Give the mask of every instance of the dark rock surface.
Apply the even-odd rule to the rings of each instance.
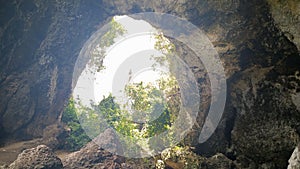
[[[63,168],[63,166],[59,158],[55,156],[51,149],[44,145],[40,145],[35,148],[29,149],[24,150],[21,154],[19,154],[17,159],[11,164],[10,164],[8,168],[11,169],[27,169],[31,168],[38,169],[59,169]]]
[[[0,10],[0,135],[2,143],[10,139],[15,140],[30,139],[43,136],[43,132],[45,128],[58,122],[64,106],[70,96],[73,68],[81,47],[91,34],[108,21],[108,17],[118,14],[127,14],[145,11],[165,12],[186,18],[205,32],[215,46],[224,65],[227,77],[228,93],[225,111],[222,119],[215,133],[206,143],[196,146],[195,152],[205,156],[212,156],[221,152],[241,168],[286,168],[290,157],[299,141],[300,125],[300,71],[299,40],[299,4],[298,0],[284,1],[263,1],[259,0],[249,1],[244,0],[204,1],[199,0],[193,1],[184,0],[180,1],[153,1],[139,0],[125,1],[119,0],[111,1],[107,0],[75,1],[48,1],[14,0],[12,1],[1,1]],[[95,154],[108,159],[115,165],[114,156],[97,148]],[[82,153],[91,154],[88,149],[81,149]],[[80,160],[78,155],[73,156],[84,165],[84,159]],[[57,140],[48,141],[52,143]]]

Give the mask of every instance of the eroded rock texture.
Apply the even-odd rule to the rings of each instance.
[[[114,133],[115,132],[111,129],[107,129],[104,133],[100,134],[95,140],[89,143],[84,147],[78,151],[70,154],[63,158],[64,169],[65,168],[69,169],[78,168],[119,168],[127,164],[122,164],[125,162],[125,158],[112,154],[111,152],[116,152],[116,148],[117,149],[119,144],[117,143],[116,142],[117,138]],[[109,152],[106,150],[109,150]]]
[[[51,149],[44,145],[40,145],[35,148],[25,150],[20,154],[19,154],[17,159],[11,164],[10,164],[8,168],[11,169],[17,169],[34,168],[39,169],[37,168],[50,169],[59,169],[63,168],[63,166],[59,158],[55,156]]]
[[[296,147],[290,159],[289,158],[289,162],[288,169],[299,169],[300,167],[300,154],[299,149],[300,148]]]
[[[195,152],[202,155],[211,156],[219,152],[224,154],[240,168],[287,168],[288,160],[299,141],[300,125],[300,71],[299,40],[299,1],[263,1],[259,0],[249,1],[244,0],[204,1],[200,0],[192,1],[184,0],[172,1],[168,0],[156,1],[137,0],[125,1],[94,0],[88,1],[47,1],[21,0],[19,1],[1,1],[0,12],[0,129],[2,139],[28,139],[43,136],[42,132],[45,127],[58,122],[60,114],[71,92],[71,83],[74,64],[81,48],[90,35],[109,20],[109,17],[119,14],[127,14],[146,11],[170,13],[187,19],[205,32],[215,46],[224,65],[227,77],[228,93],[225,111],[222,119],[216,132],[206,143],[196,146]]]
[[[275,22],[289,40],[295,43],[295,44],[298,48],[298,51],[300,48],[300,33],[299,29],[300,25],[300,1],[294,0],[284,1],[276,0],[274,1],[268,0],[271,9],[271,13],[273,17]]]

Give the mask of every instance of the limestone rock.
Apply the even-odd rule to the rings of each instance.
[[[164,150],[161,154],[161,159],[164,161],[165,165],[175,169],[185,169],[200,168],[205,161],[205,158],[202,157],[197,155],[191,151],[186,147],[185,148],[179,147],[175,147],[173,148],[169,148]]]
[[[113,154],[113,153],[110,152],[115,152],[118,147],[119,143],[116,143],[116,139],[117,139],[112,130],[113,129],[108,129],[102,133],[93,141],[92,141],[78,151],[75,152],[68,155],[62,159],[65,168],[71,168],[69,169],[78,168],[99,168],[103,167],[110,168],[108,167],[115,168],[120,168],[122,164],[123,162],[124,164],[124,158]]]
[[[282,31],[289,39],[290,40],[295,43],[295,44],[298,48],[299,51],[300,49],[300,29],[299,31],[300,23],[300,1],[296,0],[283,1],[275,0],[268,0],[271,9],[271,13],[275,21],[278,26]]]
[[[207,159],[206,163],[207,167],[207,169],[228,169],[235,168],[235,165],[233,161],[227,158],[224,154],[218,153],[217,154]]]
[[[220,0],[195,1],[183,0],[174,1],[168,0],[159,1],[139,0],[122,1],[98,0],[69,2],[60,0],[53,2],[26,0],[1,2],[0,29],[0,140],[10,139],[15,140],[41,137],[45,128],[59,121],[60,115],[72,91],[72,76],[74,65],[82,46],[92,33],[107,22],[110,16],[148,11],[171,13],[190,21],[206,33],[217,50],[221,59],[224,63],[228,85],[228,100],[223,117],[215,133],[205,144],[197,145],[195,152],[208,156],[212,156],[219,152],[228,155],[227,148],[233,146],[234,155],[242,168],[257,168],[265,166],[272,168],[285,168],[297,142],[300,132],[299,93],[300,89],[299,72],[299,1],[295,0],[286,1],[272,0],[265,1],[257,0],[250,1]],[[71,163],[63,162],[69,166],[88,166],[95,163],[100,165],[104,159],[93,162],[93,155],[109,159],[111,164],[120,166],[120,163],[115,164],[113,155],[102,150],[91,144],[95,151],[83,148],[82,153],[90,155],[85,158],[80,157],[80,153],[74,153],[71,157],[75,159]],[[205,112],[201,112],[197,125],[201,126],[205,117]],[[188,140],[198,140],[198,127],[197,129]],[[56,139],[48,141],[55,144]]]
[[[249,160],[256,164],[257,167],[263,165],[274,166],[270,168],[280,168],[287,167],[287,162],[296,144],[299,137],[295,126],[299,126],[299,114],[290,96],[290,92],[280,83],[275,83],[267,77],[269,69],[257,69],[254,71],[246,70],[235,84],[232,95],[235,99],[234,100],[233,105],[237,113],[234,126],[231,132],[232,142],[235,149],[238,155],[247,157],[249,159],[238,160],[241,164],[242,168],[248,168],[250,163]],[[255,75],[259,75],[261,79],[257,79]]]
[[[207,169],[228,169],[235,168],[236,166],[234,162],[226,157],[223,153],[218,153],[212,157],[206,158],[196,154],[186,148],[174,147],[175,148],[170,148],[163,151],[161,155],[162,163],[163,161],[165,165],[170,167],[174,169],[192,169],[196,168]]]
[[[296,147],[290,158],[288,162],[289,162],[288,169],[300,169],[300,154],[299,149],[300,148]]]
[[[19,154],[17,159],[11,164],[9,165],[9,169],[25,169],[29,168],[40,169],[58,169],[63,168],[63,166],[59,158],[55,156],[51,149],[44,145],[40,145],[35,148],[29,149],[24,150],[21,154]]]

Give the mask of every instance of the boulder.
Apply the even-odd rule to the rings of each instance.
[[[50,148],[44,145],[40,145],[35,148],[27,149],[23,151],[13,163],[9,165],[9,169],[30,169],[28,168],[37,169],[59,169],[63,168],[63,166],[61,160],[54,154]]]
[[[125,159],[112,153],[112,152],[116,152],[116,151],[119,147],[116,136],[113,130],[111,129],[107,129],[92,141],[78,151],[72,153],[66,156],[62,159],[63,164],[65,169],[82,168],[116,168],[120,168],[123,162],[124,164],[125,160]]]

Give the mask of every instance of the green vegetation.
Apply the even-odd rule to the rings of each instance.
[[[130,101],[125,105],[120,105],[115,102],[114,97],[110,95],[102,100],[98,106],[97,104],[97,110],[96,112],[106,120],[108,124],[121,134],[135,139],[144,138],[150,137],[165,131],[170,128],[175,119],[179,109],[180,100],[178,90],[179,89],[175,79],[174,78],[170,78],[166,80],[162,79],[159,80],[159,86],[158,88],[153,85],[149,83],[144,85],[142,82],[137,84],[131,84],[126,86],[126,93]],[[143,119],[144,123],[135,121],[136,117],[138,120]],[[125,109],[129,105],[131,112]],[[158,116],[155,114],[161,114],[156,118],[152,119],[152,118]],[[166,98],[167,102],[163,102]],[[123,109],[120,108],[123,106]]]
[[[70,131],[69,132],[64,144],[64,148],[72,151],[80,149],[80,148],[88,142],[90,141],[90,139],[85,133],[82,127],[77,118],[77,111],[75,107],[74,100],[71,98],[69,101],[69,102],[63,113],[62,118],[62,122],[64,122],[68,127]]]
[[[100,72],[101,70],[105,69],[105,66],[103,66],[103,60],[106,54],[106,49],[115,43],[115,39],[120,36],[127,32],[122,25],[114,20],[114,17],[109,24],[109,29],[101,38],[99,44],[95,47],[91,53],[91,59],[89,64],[91,67],[95,66],[96,70],[93,70],[90,72],[95,73],[95,71]]]
[[[132,110],[131,114],[133,114],[139,119],[144,119],[145,123],[139,125],[141,137],[151,137],[155,135],[163,132],[170,128],[177,116],[180,108],[180,104],[179,89],[176,79],[174,77],[166,78],[167,79],[162,78],[157,81],[158,87],[151,83],[145,84],[141,83],[135,84],[131,84],[127,85],[125,91],[130,101],[126,106],[130,105]],[[156,114],[160,114],[159,118]]]
[[[71,129],[66,140],[66,145],[69,149],[74,150],[78,149],[92,139],[96,137],[108,127],[112,127],[120,134],[124,136],[122,141],[126,144],[136,143],[141,147],[146,147],[146,150],[151,151],[157,145],[167,145],[173,141],[173,137],[174,130],[172,126],[179,113],[181,104],[180,93],[180,89],[176,77],[172,74],[170,69],[170,73],[164,73],[162,77],[155,82],[149,83],[132,83],[125,86],[124,92],[128,99],[126,103],[118,104],[113,96],[104,97],[102,101],[98,104],[93,104],[89,107],[82,105],[79,99],[77,103],[71,98],[61,120]],[[105,56],[107,48],[115,43],[115,39],[123,34],[127,31],[118,23],[113,19],[109,24],[110,28],[102,37],[98,44],[91,53],[92,56],[89,65],[97,69],[91,71],[95,73],[104,69],[102,62]],[[158,64],[170,67],[172,63],[170,56],[175,50],[175,45],[170,42],[161,32],[155,35],[156,42],[154,48],[162,52],[162,56],[153,57]],[[156,142],[150,139],[154,136],[156,136],[166,131],[170,131],[167,136]],[[131,148],[134,152],[137,146]],[[152,69],[155,71],[155,64]]]
[[[160,51],[165,55],[171,54],[175,52],[175,45],[171,43],[169,39],[166,38],[163,34],[164,33],[157,33],[156,35],[155,33],[155,37],[154,35],[156,41],[154,47],[155,49]]]
[[[66,147],[72,150],[76,150],[91,140],[85,133],[86,131],[92,139],[105,130],[108,126],[105,125],[104,120],[106,120],[107,124],[115,129],[117,132],[130,139],[131,140],[122,140],[126,143],[131,142],[136,142],[142,146],[148,143],[142,142],[138,142],[145,138],[148,138],[161,133],[171,128],[172,125],[175,120],[180,108],[179,88],[176,79],[174,78],[163,79],[157,80],[158,87],[150,83],[146,84],[140,83],[127,85],[125,91],[130,101],[125,105],[120,105],[115,102],[115,98],[111,95],[103,99],[98,105],[93,105],[94,109],[83,106],[78,102],[75,108],[75,101],[71,99],[63,114],[62,121],[71,129],[66,140]],[[136,117],[138,119],[143,119],[143,123],[135,121]],[[170,138],[165,138],[164,142],[168,143]],[[129,106],[129,110],[123,109]],[[151,147],[156,145],[150,145]]]
[[[126,112],[121,112],[120,106],[116,103],[115,104],[114,97],[111,95],[107,96],[109,97],[103,99],[97,107],[97,111],[96,112],[104,118],[108,124],[121,134],[124,135],[130,136],[134,135],[133,132],[134,127],[135,129],[135,125],[131,123],[130,122],[128,118],[127,120],[127,116]]]
[[[171,43],[169,39],[166,38],[163,34],[164,33],[157,33],[153,35],[156,41],[154,45],[154,48],[162,53],[162,55],[158,56],[152,56],[152,57],[156,62],[160,64],[160,66],[167,66],[171,68],[172,67],[173,62],[171,58],[172,58],[172,53],[173,55],[176,49],[175,45]],[[155,71],[157,64],[155,64],[152,66]],[[170,68],[170,73],[171,71],[171,69]]]
[[[105,48],[110,46],[114,44],[116,42],[113,40],[119,36],[120,36],[127,32],[126,31],[122,25],[114,20],[113,18],[109,24],[110,28],[110,30],[103,35],[99,44],[101,48]]]

